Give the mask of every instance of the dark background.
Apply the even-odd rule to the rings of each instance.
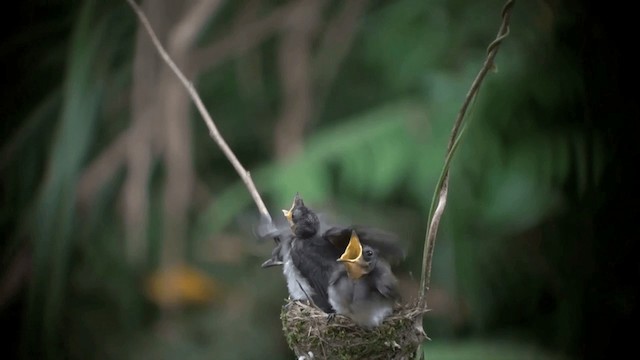
[[[31,1],[2,11],[0,59],[2,70],[0,176],[2,208],[0,215],[0,323],[3,327],[1,358],[194,358],[236,359],[291,358],[277,318],[286,290],[279,270],[258,268],[272,247],[253,236],[259,215],[241,182],[212,140],[181,86],[158,58],[125,1]],[[638,238],[635,215],[638,104],[633,11],[604,2],[554,1],[516,2],[510,32],[496,59],[497,71],[489,74],[469,114],[470,123],[453,165],[448,204],[438,238],[425,328],[432,339],[424,348],[428,359],[601,359],[633,350],[637,320]],[[275,219],[298,190],[309,205],[335,221],[367,223],[398,232],[410,254],[396,270],[406,299],[416,294],[429,201],[440,170],[451,124],[499,26],[502,2],[446,1],[223,1],[218,8],[210,7],[191,42],[175,40],[178,26],[195,2],[154,1],[143,4],[162,40],[196,86],[224,137],[249,171]],[[197,15],[185,24],[198,24]]]

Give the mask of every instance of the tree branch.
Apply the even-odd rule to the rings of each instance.
[[[349,52],[356,37],[361,18],[369,5],[370,0],[350,0],[344,2],[341,8],[327,23],[316,54],[313,66],[313,79],[316,84],[316,94],[314,94],[316,112],[316,117],[320,116],[335,79],[339,72],[342,64]]]
[[[264,76],[264,66],[262,60],[263,55],[258,47],[246,51],[245,56],[238,58],[235,62],[235,71],[238,84],[238,92],[243,96],[253,98],[263,95],[265,91]],[[253,23],[259,19],[264,0],[249,0],[244,3],[233,21],[233,25],[232,29],[242,29],[243,27]]]
[[[125,235],[125,245],[126,257],[131,265],[141,265],[146,257],[147,249],[147,234],[149,207],[149,192],[148,185],[153,157],[153,143],[158,141],[158,131],[154,131],[156,125],[154,120],[158,117],[155,92],[158,87],[158,72],[162,64],[155,54],[155,49],[142,28],[138,28],[136,32],[136,40],[133,64],[133,82],[131,92],[131,124],[127,131],[128,135],[124,156],[126,161],[127,171],[126,178],[122,187],[122,206]],[[173,12],[163,7],[160,0],[145,0],[142,5],[159,32],[161,37],[166,36],[167,18]]]
[[[239,25],[226,36],[212,44],[195,51],[189,60],[188,70],[194,73],[199,73],[207,69],[214,67],[223,61],[248,51],[276,32],[281,29],[286,20],[298,6],[298,2],[294,1],[281,6],[262,18],[247,24]]]
[[[93,201],[96,195],[108,180],[124,166],[126,155],[127,144],[131,135],[131,127],[123,131],[106,147],[102,151],[99,155],[94,158],[90,164],[86,166],[79,179],[76,187],[77,203],[80,208],[88,208]]]
[[[311,58],[312,44],[316,30],[319,24],[318,17],[322,9],[323,1],[319,0],[298,1],[299,6],[286,23],[286,27],[282,34],[278,50],[278,60],[282,89],[282,110],[274,130],[274,153],[278,160],[286,159],[299,152],[303,146],[303,139],[305,127],[311,118],[314,98],[312,93],[311,64]]]
[[[163,155],[165,166],[165,175],[166,181],[163,196],[164,240],[160,258],[163,266],[172,266],[183,261],[184,251],[183,240],[187,234],[188,216],[192,200],[192,191],[196,176],[194,168],[191,147],[192,132],[190,124],[190,103],[188,94],[182,90],[180,83],[175,77],[169,67],[163,66],[160,75],[158,90],[159,103],[155,104],[161,109],[160,118],[164,126],[161,138],[164,142],[166,150]],[[171,55],[177,67],[185,65],[198,35],[208,20],[217,10],[221,4],[221,0],[201,0],[192,3],[178,21],[170,29],[167,39],[167,53]]]
[[[191,83],[185,76],[172,60],[165,50],[156,36],[145,15],[133,0],[126,0],[130,5],[147,31],[160,55],[185,87],[210,131],[210,135],[223,152],[245,184],[257,207],[262,216],[271,223],[272,219],[254,184],[248,171],[246,171],[219,132],[213,120],[203,104],[199,95]]]

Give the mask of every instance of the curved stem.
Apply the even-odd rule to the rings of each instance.
[[[502,22],[495,40],[488,46],[486,59],[482,67],[473,82],[459,111],[452,130],[442,171],[433,196],[429,214],[423,252],[423,262],[422,266],[420,290],[418,304],[421,307],[426,307],[426,292],[428,291],[430,284],[432,261],[438,227],[446,205],[448,191],[449,171],[451,161],[458,146],[466,125],[465,118],[466,113],[469,106],[477,94],[482,83],[487,74],[493,67],[495,57],[503,40],[509,35],[509,24],[511,13],[515,0],[508,0],[504,6],[502,12]]]

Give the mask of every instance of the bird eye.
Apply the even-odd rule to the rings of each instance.
[[[365,255],[369,257],[373,256],[373,251],[369,250],[367,250],[366,252],[365,250]]]

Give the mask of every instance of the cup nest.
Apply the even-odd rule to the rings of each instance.
[[[418,347],[427,337],[422,327],[422,315],[428,310],[419,308],[415,305],[404,305],[396,308],[392,314],[379,326],[369,329],[361,327],[343,315],[337,315],[330,322],[326,313],[314,306],[302,301],[287,300],[281,311],[281,317],[283,329],[288,345],[299,359],[386,359],[414,359]]]

